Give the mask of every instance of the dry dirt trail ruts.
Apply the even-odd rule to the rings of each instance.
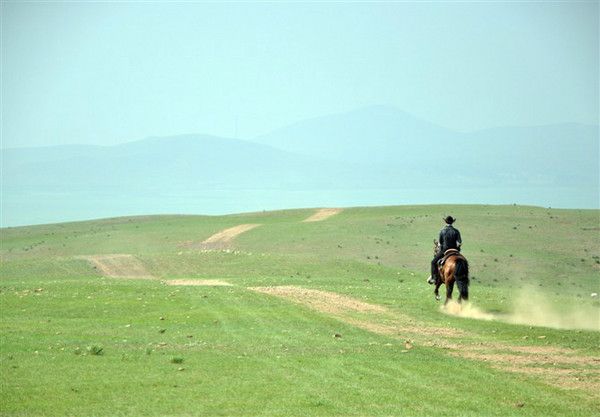
[[[232,284],[228,282],[222,280],[214,279],[178,279],[172,280],[164,281],[164,284],[172,286],[232,286]]]
[[[109,277],[122,278],[153,279],[153,277],[146,269],[139,259],[129,254],[105,254],[101,255],[93,255],[81,256],[80,258],[86,260],[92,264],[104,275]]]
[[[305,222],[313,222],[322,221],[327,219],[339,213],[343,210],[339,208],[324,208],[317,211],[312,215],[304,220],[302,221]]]
[[[212,250],[210,249],[223,249],[229,246],[234,239],[241,234],[260,226],[262,224],[242,224],[222,230],[214,234],[201,242],[185,242],[180,246],[191,248]]]
[[[404,340],[407,353],[415,345],[443,348],[450,355],[483,362],[497,369],[540,377],[548,383],[563,388],[571,388],[582,389],[600,400],[600,358],[583,355],[572,349],[548,346],[519,346],[499,341],[491,341],[474,333],[452,328],[427,325],[409,316],[382,306],[365,302],[348,296],[326,291],[290,286],[276,286],[272,287],[250,287],[249,290],[281,298],[331,316],[344,323],[381,335]]]

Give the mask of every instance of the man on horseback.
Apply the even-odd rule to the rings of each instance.
[[[428,279],[427,282],[432,285],[440,280],[438,268],[438,263],[444,256],[445,252],[449,249],[455,249],[459,251],[462,243],[460,232],[459,230],[453,227],[453,223],[457,220],[451,216],[447,216],[444,220],[447,225],[440,231],[439,238],[439,244],[438,249],[431,263],[431,275]]]

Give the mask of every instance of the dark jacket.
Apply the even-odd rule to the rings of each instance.
[[[441,253],[443,253],[449,249],[459,249],[459,244],[463,243],[462,242],[460,232],[451,225],[448,225],[440,231],[439,240],[441,247]]]

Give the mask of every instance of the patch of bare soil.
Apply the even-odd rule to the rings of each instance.
[[[191,279],[179,279],[173,280],[164,281],[164,284],[174,286],[232,286],[232,284],[228,282],[222,280],[210,279],[197,280]]]
[[[383,313],[387,312],[387,308],[377,305],[371,304],[349,297],[330,292],[293,286],[278,286],[274,287],[254,287],[249,289],[254,291],[285,298],[296,303],[302,304],[321,312],[329,314],[337,314],[351,312],[362,312]]]
[[[453,352],[455,355],[472,359],[480,360],[493,363],[510,364],[514,366],[527,365],[542,365],[561,366],[578,365],[588,367],[592,367],[596,365],[600,371],[600,363],[596,363],[593,358],[574,355],[538,354],[511,354],[480,351],[473,351],[470,349],[465,349],[461,352]]]
[[[549,346],[516,346],[499,343],[487,343],[483,344],[470,346],[470,350],[474,351],[483,350],[487,351],[492,350],[498,353],[514,352],[538,355],[561,354],[573,354],[576,352],[572,349]]]
[[[91,255],[79,257],[90,262],[104,275],[109,277],[120,278],[152,279],[152,276],[146,269],[139,259],[129,254],[107,254],[103,255]]]
[[[448,328],[441,328],[421,325],[407,316],[401,316],[380,305],[372,304],[347,296],[321,290],[309,289],[293,286],[277,286],[275,287],[256,287],[248,289],[258,292],[279,297],[308,307],[319,312],[331,315],[337,319],[349,324],[380,335],[420,338],[431,336],[457,337],[466,334],[456,329]],[[363,313],[361,317],[357,317],[357,313]]]
[[[329,315],[343,322],[370,332],[426,346],[441,348],[447,351],[450,355],[486,363],[491,367],[513,372],[535,375],[543,379],[546,383],[563,388],[581,389],[600,398],[600,358],[585,356],[572,349],[548,346],[515,346],[507,343],[483,341],[477,335],[457,329],[431,326],[419,322],[412,318],[392,311],[382,306],[368,303],[346,296],[325,291],[288,286],[258,287],[248,289],[261,293],[279,297]]]
[[[540,377],[549,384],[563,388],[580,389],[588,392],[595,396],[600,398],[600,358],[580,355],[575,350],[562,348],[538,346],[513,346],[497,342],[489,344],[466,345],[456,346],[449,351],[451,355],[484,362],[494,368],[527,375],[534,375]]]
[[[412,325],[405,323],[406,319],[393,319],[389,320],[385,323],[379,323],[367,320],[362,320],[351,318],[346,318],[342,321],[371,332],[382,335],[401,337],[408,337],[412,339],[418,340],[424,344],[431,343],[431,337],[445,337],[452,338],[459,337],[466,334],[466,333],[454,328],[445,328],[426,326]]]
[[[191,248],[215,250],[216,249],[223,249],[229,246],[229,245],[234,238],[241,234],[262,225],[260,224],[243,224],[225,229],[209,237],[200,243],[196,242],[187,242],[181,245],[182,246]]]
[[[323,208],[325,209],[320,209],[312,215],[304,220],[302,221],[305,222],[311,222],[322,221],[339,213],[343,210],[342,209],[336,208]]]
[[[493,365],[494,369],[522,374],[531,375],[541,378],[552,385],[568,389],[577,389],[586,391],[596,398],[600,398],[600,370],[596,369],[569,369],[553,367],[522,367],[506,365]]]

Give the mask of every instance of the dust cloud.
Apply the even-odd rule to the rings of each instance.
[[[467,318],[490,321],[495,320],[499,320],[501,316],[493,313],[486,312],[482,310],[477,307],[472,303],[466,303],[460,304],[453,300],[448,302],[445,306],[443,304],[439,309],[446,314]]]
[[[600,331],[600,308],[574,301],[572,305],[552,303],[548,297],[532,289],[522,289],[517,296],[510,312],[505,314],[486,312],[472,303],[459,304],[453,300],[440,309],[446,314],[467,318],[490,321],[499,321],[509,323],[534,326],[540,326],[559,329],[572,329]]]

